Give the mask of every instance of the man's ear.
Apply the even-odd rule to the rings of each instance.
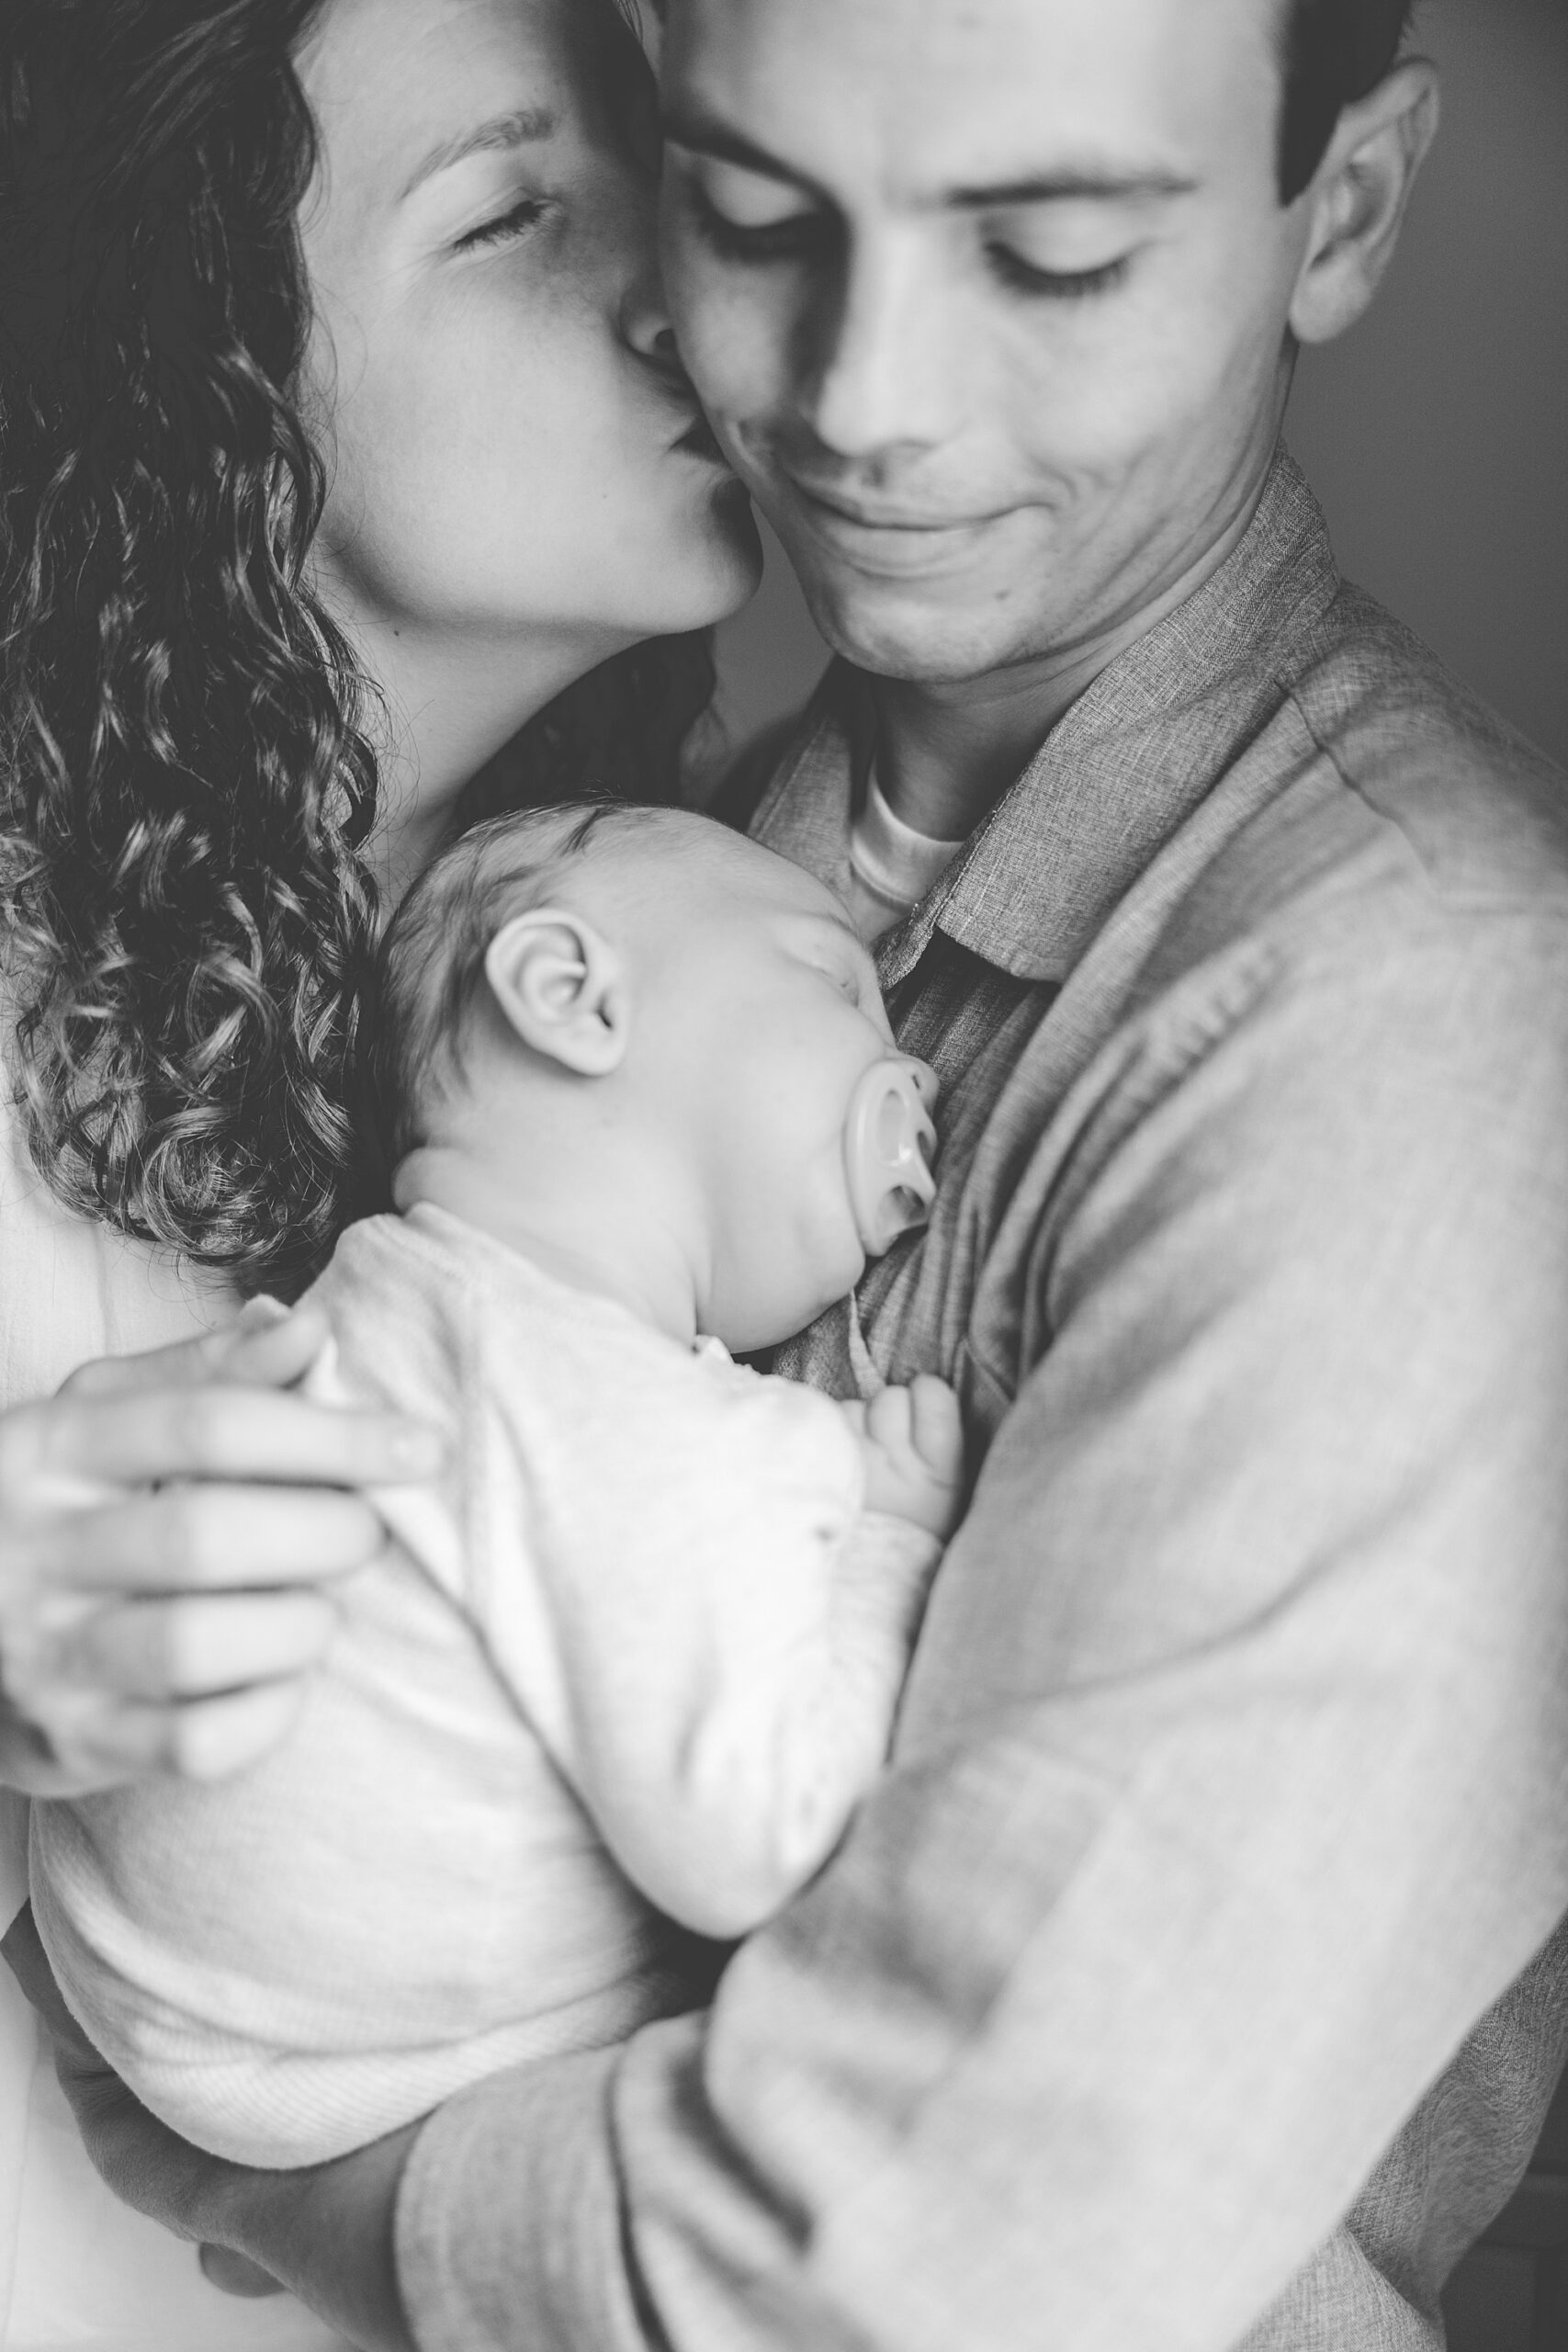
[[[1294,295],[1289,323],[1298,342],[1307,345],[1325,343],[1346,332],[1368,309],[1392,260],[1413,186],[1438,128],[1440,93],[1437,68],[1426,60],[1402,62],[1368,96],[1347,107],[1304,201],[1311,209],[1307,250]]]
[[[619,956],[591,923],[569,910],[548,906],[514,916],[498,930],[485,956],[485,975],[497,1009],[520,1039],[534,1051],[568,1071],[589,1077],[605,1076],[619,1067],[626,1048],[630,1008],[629,992]]]

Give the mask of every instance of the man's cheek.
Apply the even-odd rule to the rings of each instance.
[[[783,378],[781,325],[769,305],[733,283],[728,275],[691,267],[671,279],[670,289],[671,313],[682,360],[721,437],[728,419],[740,423],[767,412],[775,402]]]

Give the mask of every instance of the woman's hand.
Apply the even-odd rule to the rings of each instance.
[[[335,1623],[331,1584],[373,1557],[386,1538],[360,1487],[425,1478],[440,1464],[434,1434],[389,1413],[343,1410],[289,1394],[323,1344],[325,1325],[312,1307],[288,1314],[257,1306],[235,1329],[175,1347],[85,1367],[52,1399],[0,1415],[0,1781],[38,1796],[77,1794],[165,1769],[205,1779],[235,1770],[271,1747],[288,1725]]]
[[[0,1943],[0,1950],[54,2044],[57,2073],[93,2162],[116,2195],[183,2237],[200,2243],[202,2267],[212,2282],[232,2292],[256,2296],[285,2283],[367,2352],[413,2352],[396,2282],[394,2227],[398,2185],[419,2126],[414,2124],[334,2163],[299,2172],[257,2171],[231,2164],[190,2146],[147,2111],[106,2064],[69,2012],[49,1966],[28,1907],[24,1908]]]

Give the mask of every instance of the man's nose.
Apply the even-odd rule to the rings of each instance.
[[[883,236],[852,240],[844,257],[836,300],[822,320],[816,365],[803,405],[807,420],[823,445],[845,458],[863,458],[898,448],[927,448],[949,437],[959,422],[954,341],[945,319],[942,290],[930,257],[918,237]]]

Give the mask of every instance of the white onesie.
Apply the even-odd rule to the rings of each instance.
[[[691,1352],[605,1298],[564,1286],[505,1247],[436,1208],[352,1227],[315,1290],[334,1331],[336,1360],[312,1376],[318,1395],[387,1401],[440,1428],[450,1455],[438,1485],[377,1495],[393,1541],[341,1589],[343,1625],[286,1744],[255,1768],[214,1787],[171,1781],[34,1807],[29,1873],[39,1928],[66,1998],[100,2049],[150,2108],[198,2144],[239,2161],[282,2166],[324,2160],[407,2121],[481,2075],[520,2061],[611,2040],[682,2002],[681,1942],[664,1914],[707,1936],[735,1937],[767,1916],[821,1864],[882,1759],[937,1544],[901,1521],[863,1514],[861,1447],[836,1405],[804,1387],[738,1368],[716,1344]]]

